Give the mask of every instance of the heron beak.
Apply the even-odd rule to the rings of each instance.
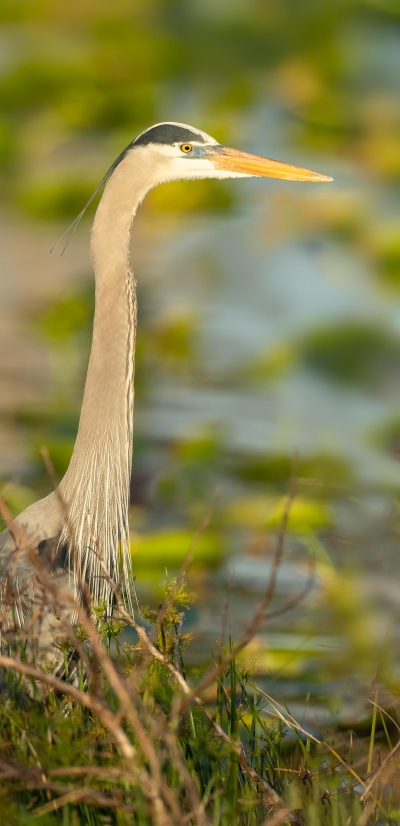
[[[224,146],[221,146],[215,151],[210,152],[209,157],[212,161],[216,169],[248,174],[248,175],[298,181],[323,182],[333,181],[333,178],[299,167],[259,156]]]

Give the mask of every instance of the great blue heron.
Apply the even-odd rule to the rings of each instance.
[[[131,225],[137,209],[147,192],[158,184],[179,179],[223,178],[261,176],[290,180],[320,182],[333,179],[304,169],[223,146],[207,134],[186,124],[163,122],[148,128],[127,146],[107,172],[89,203],[102,186],[106,187],[95,216],[91,237],[91,253],[95,272],[96,296],[92,345],[75,448],[66,474],[55,491],[29,507],[12,522],[0,536],[0,570],[3,581],[11,581],[16,592],[23,593],[24,608],[29,608],[27,594],[34,582],[37,569],[42,563],[53,573],[65,571],[76,594],[85,582],[95,603],[111,608],[113,593],[105,572],[113,579],[119,579],[129,594],[133,582],[129,544],[128,514],[134,399],[134,362],[137,306],[136,301],[136,285],[130,259]],[[20,605],[19,615],[22,624],[24,611]]]

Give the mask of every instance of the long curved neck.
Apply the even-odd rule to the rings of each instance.
[[[133,386],[137,307],[135,281],[130,261],[130,238],[132,221],[138,206],[147,190],[139,169],[137,176],[126,170],[126,159],[114,172],[107,186],[96,214],[91,237],[91,253],[95,271],[96,295],[92,346],[76,443],[69,467],[59,487],[59,493],[65,512],[63,536],[70,549],[71,568],[76,576],[87,580],[95,603],[103,599],[110,602],[109,587],[104,577],[100,556],[110,576],[117,576],[118,545],[122,552],[124,581],[129,581],[131,574],[130,564],[128,515],[132,441],[134,391]]]

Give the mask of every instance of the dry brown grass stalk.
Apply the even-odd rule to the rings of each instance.
[[[41,590],[42,603],[36,607],[27,629],[49,609],[55,613],[61,604],[60,626],[75,648],[90,685],[89,690],[85,691],[19,658],[0,654],[0,666],[15,671],[81,705],[95,714],[110,734],[116,748],[123,758],[132,783],[141,785],[153,813],[154,823],[160,826],[183,822],[184,814],[175,795],[168,787],[161,772],[160,759],[154,744],[160,737],[169,750],[180,773],[194,820],[200,826],[206,826],[209,822],[196,785],[182,758],[176,734],[179,719],[193,704],[201,708],[216,737],[224,741],[236,756],[243,771],[259,789],[266,806],[285,811],[286,821],[295,824],[300,822],[296,812],[289,812],[282,798],[265,779],[261,777],[249,763],[240,740],[230,737],[205,708],[203,696],[206,689],[215,678],[225,670],[233,658],[252,638],[263,621],[274,592],[277,572],[282,558],[284,537],[294,491],[288,498],[282,530],[279,535],[271,578],[262,601],[242,639],[197,686],[192,688],[182,674],[175,654],[174,663],[156,644],[154,631],[150,633],[128,612],[121,597],[118,585],[112,581],[102,561],[103,573],[114,593],[120,617],[136,631],[144,651],[169,671],[178,692],[169,721],[160,711],[156,718],[147,707],[138,690],[139,671],[136,667],[126,679],[120,674],[105,647],[83,601],[64,588],[60,588],[50,569],[43,566],[33,552],[31,558]],[[59,801],[50,801],[39,810],[43,814],[77,799],[88,799],[83,789],[64,790]],[[107,703],[97,673],[103,675],[119,702],[118,712],[113,713]],[[70,618],[77,622],[90,643],[92,654],[91,662]],[[174,598],[173,592],[161,608],[155,626],[161,628],[166,614]],[[212,511],[211,507],[194,538],[193,546],[208,525]],[[124,719],[128,722],[138,746],[134,747],[124,728]],[[90,799],[103,800],[96,792]],[[177,586],[184,578],[185,567]],[[186,568],[190,560],[190,553],[185,563]],[[138,669],[145,667],[143,659]],[[179,692],[185,696],[179,700]]]
[[[271,813],[268,824],[290,823],[299,826],[303,823],[301,813],[291,809],[269,781],[251,765],[240,737],[227,733],[207,707],[205,697],[208,688],[221,678],[237,655],[245,648],[266,620],[299,604],[307,595],[313,583],[314,567],[311,558],[308,580],[302,591],[285,605],[268,611],[275,593],[278,572],[282,562],[287,525],[296,491],[294,482],[286,500],[282,522],[278,535],[270,576],[263,597],[241,637],[195,685],[189,683],[179,666],[179,649],[183,618],[181,613],[172,654],[157,638],[191,559],[188,555],[182,572],[160,609],[151,633],[126,609],[118,583],[113,582],[99,554],[103,575],[115,597],[115,616],[136,631],[141,648],[136,648],[136,657],[130,672],[124,675],[110,654],[101,636],[98,620],[90,613],[90,603],[61,585],[33,550],[30,557],[38,584],[36,599],[25,628],[14,635],[22,641],[24,633],[37,644],[40,638],[40,626],[49,611],[55,615],[59,612],[60,649],[65,649],[65,640],[72,647],[86,683],[81,687],[17,655],[0,653],[0,667],[13,671],[86,709],[102,724],[122,761],[122,767],[73,766],[49,770],[39,764],[36,770],[6,761],[0,762],[0,778],[43,790],[54,797],[32,812],[33,818],[38,818],[69,804],[81,802],[131,812],[134,807],[132,796],[135,787],[141,787],[155,826],[173,826],[186,823],[209,826],[210,822],[206,812],[207,798],[203,795],[183,756],[179,740],[179,726],[192,707],[196,707],[205,718],[214,738],[226,745],[264,805]],[[149,664],[156,661],[169,675],[174,685],[171,706],[167,712],[154,698],[149,702],[141,686]],[[345,767],[352,779],[347,788],[361,783],[365,788],[361,800],[368,796],[372,804],[383,810],[382,804],[372,791],[372,787],[398,750],[398,743],[384,759],[372,777],[363,777],[328,743],[323,743],[336,761],[336,768]],[[270,703],[271,715],[319,746],[322,741],[305,730],[284,708],[265,692],[260,692]],[[183,797],[170,788],[163,773],[162,764],[167,754],[178,773]],[[96,788],[88,788],[85,779],[90,777],[116,784],[107,794]],[[194,543],[208,526],[212,514],[211,507],[194,538]],[[298,770],[299,781],[307,782],[319,773],[307,771],[304,778]],[[328,800],[343,789],[324,793],[319,800]],[[117,708],[111,706],[107,694],[109,688],[117,701]],[[10,626],[6,628],[3,639],[7,645],[10,641]],[[9,582],[8,606],[15,595]],[[79,786],[69,787],[74,778],[83,780]],[[0,498],[0,512],[4,515],[8,510]],[[57,783],[56,777],[70,778],[68,783]],[[7,625],[6,613],[3,609],[2,620]],[[234,699],[226,692],[227,704]],[[116,785],[124,783],[124,794]],[[93,537],[93,554],[98,551]]]

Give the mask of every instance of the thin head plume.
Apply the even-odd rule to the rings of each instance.
[[[100,182],[84,207],[72,223],[59,238],[50,250],[51,254],[56,247],[67,235],[67,239],[61,251],[61,256],[63,255],[83,215],[98,193],[107,182],[118,165],[124,157],[129,147],[127,147],[117,158],[108,170]]]

